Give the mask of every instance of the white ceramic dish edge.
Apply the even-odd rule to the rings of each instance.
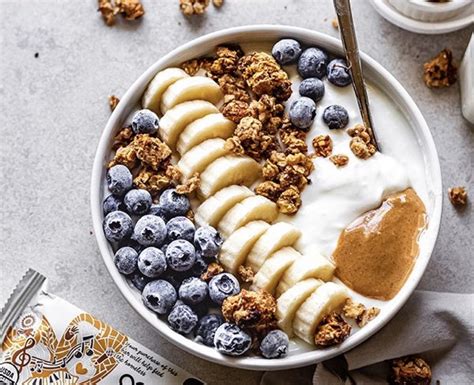
[[[425,22],[439,22],[450,19],[464,11],[464,8],[470,5],[470,0],[458,0],[442,3],[430,2],[423,0],[388,0],[389,4],[398,10],[399,12],[412,19],[419,20]]]
[[[312,41],[334,52],[342,53],[341,41],[320,33],[296,27],[269,25],[257,25],[232,28],[216,32],[200,37],[177,48],[157,61],[136,80],[121,99],[120,103],[111,115],[99,142],[93,167],[91,185],[91,207],[94,230],[102,257],[111,276],[122,294],[133,308],[164,337],[183,350],[200,357],[223,365],[253,370],[277,370],[300,367],[329,359],[353,348],[364,341],[383,327],[398,311],[416,287],[422,276],[431,255],[437,236],[440,222],[442,201],[441,192],[441,173],[436,149],[428,127],[421,113],[415,103],[396,79],[377,62],[365,54],[361,55],[365,67],[372,71],[379,81],[383,79],[385,86],[398,96],[398,103],[408,111],[408,118],[415,130],[427,162],[431,165],[431,175],[427,179],[431,181],[431,189],[434,195],[429,228],[424,236],[429,237],[426,242],[427,246],[420,254],[419,261],[406,284],[393,300],[393,305],[385,315],[381,315],[340,345],[329,349],[311,351],[293,355],[277,360],[268,360],[256,357],[231,358],[222,355],[212,348],[208,348],[174,332],[151,312],[146,309],[140,300],[131,294],[131,289],[124,278],[117,270],[113,262],[112,251],[103,233],[102,226],[102,189],[105,168],[104,164],[110,152],[111,137],[118,124],[124,120],[139,100],[145,87],[157,71],[181,60],[185,53],[190,57],[203,52],[202,46],[211,47],[225,42],[250,40],[248,36],[252,35],[252,40],[276,39],[290,36],[303,41]]]

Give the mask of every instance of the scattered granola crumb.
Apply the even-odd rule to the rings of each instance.
[[[197,190],[200,186],[200,180],[199,173],[195,173],[183,183],[177,186],[176,190],[178,194],[189,194]]]
[[[267,332],[276,328],[276,302],[274,297],[267,292],[263,291],[256,292],[243,289],[239,294],[226,298],[222,305],[222,313],[224,318],[229,322],[234,323],[248,331],[253,335],[264,336]]]
[[[190,220],[193,222],[194,222],[195,218],[195,214],[193,210],[191,209],[189,210],[188,211],[185,216]]]
[[[251,267],[242,265],[240,265],[237,272],[239,278],[244,282],[252,282],[255,274]]]
[[[338,20],[335,18],[334,17],[331,21],[331,24],[333,28],[338,29],[339,27]]]
[[[391,365],[391,374],[389,382],[393,385],[429,385],[431,382],[432,375],[430,366],[428,365],[426,361],[419,357],[409,356],[392,360]]]
[[[213,5],[218,8],[219,8],[223,5],[224,1],[225,0],[213,0]]]
[[[345,317],[349,318],[354,319],[359,327],[363,327],[370,321],[376,317],[380,313],[380,309],[375,307],[367,308],[362,304],[355,302],[350,299],[348,299],[345,304],[342,310]]]
[[[124,127],[114,138],[112,146],[112,149],[116,150],[121,147],[124,147],[131,143],[133,139],[134,135],[133,130],[129,127]]]
[[[457,78],[457,69],[452,60],[452,51],[448,49],[444,49],[435,57],[423,65],[424,71],[423,79],[428,88],[437,88],[448,87],[456,82]]]
[[[209,4],[209,0],[179,0],[179,4],[181,12],[185,15],[187,16],[196,15],[200,15],[204,13],[206,9]]]
[[[112,0],[98,0],[98,10],[101,14],[106,24],[106,25],[110,26],[114,25],[115,21],[115,15],[117,14],[117,10],[115,6],[112,4]]]
[[[115,0],[115,4],[119,12],[125,19],[130,21],[138,19],[144,15],[145,13],[143,6],[139,0]]]
[[[208,282],[209,281],[215,276],[223,272],[224,272],[224,268],[218,263],[217,262],[213,262],[208,265],[208,266],[207,270],[202,274],[200,278],[204,281]]]
[[[118,104],[120,100],[119,98],[114,95],[110,95],[108,98],[109,104],[109,108],[110,106],[111,111],[115,111],[114,110]]]
[[[459,187],[455,187],[449,188],[448,193],[449,198],[452,204],[457,207],[461,207],[466,205],[468,197],[466,188],[462,186],[457,186]]]
[[[339,167],[345,166],[348,162],[349,160],[348,156],[343,154],[336,154],[329,157],[329,158],[333,164]]]
[[[330,346],[342,343],[349,335],[351,331],[351,326],[337,313],[333,312],[325,317],[319,325],[316,331],[315,338],[315,344],[318,346]]]
[[[329,135],[319,135],[312,139],[312,144],[315,150],[315,155],[318,157],[327,157],[332,154],[333,145],[332,140]]]

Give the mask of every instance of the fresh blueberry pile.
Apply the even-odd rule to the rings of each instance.
[[[300,43],[293,39],[282,39],[273,46],[272,54],[278,63],[283,66],[291,64],[296,64],[297,71],[303,79],[299,87],[300,97],[291,104],[289,110],[289,116],[290,120],[294,126],[303,131],[309,130],[316,116],[317,110],[316,103],[320,101],[324,96],[325,90],[323,79],[327,76],[328,81],[332,84],[338,87],[344,87],[351,84],[352,80],[348,66],[344,59],[336,58],[331,60],[326,51],[316,47],[310,47],[303,49]],[[343,107],[338,105],[331,105],[324,110],[323,117],[323,121],[327,124],[330,129],[339,129],[344,128],[348,125],[349,118],[347,110]]]

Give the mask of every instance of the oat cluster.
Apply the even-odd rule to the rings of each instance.
[[[179,4],[181,12],[186,16],[198,15],[202,15],[206,10],[210,2],[209,0],[179,0]],[[217,8],[220,8],[223,4],[225,0],[212,0],[213,5]]]
[[[448,87],[456,82],[457,78],[457,69],[452,60],[452,52],[448,49],[444,49],[434,58],[424,64],[423,68],[424,70],[423,79],[427,87],[432,88],[437,88]]]
[[[315,344],[318,346],[330,346],[342,343],[350,334],[351,330],[351,326],[338,314],[334,312],[324,317],[319,325],[316,331],[315,338]]]
[[[332,163],[338,167],[342,167],[348,164],[349,158],[347,155],[341,154],[335,154],[331,156],[330,155],[329,159]]]
[[[391,369],[390,384],[395,385],[407,385],[411,384],[422,385],[427,385],[431,384],[432,373],[430,367],[425,360],[419,357],[408,356],[393,360],[391,363]]]
[[[134,20],[138,19],[144,15],[145,13],[143,6],[139,0],[98,0],[98,10],[101,14],[105,22],[109,27],[115,24],[117,15],[121,15],[125,20]]]
[[[276,329],[277,325],[276,314],[276,302],[274,297],[266,291],[251,291],[243,289],[239,294],[226,298],[222,305],[222,312],[223,316],[227,322],[234,323],[248,332],[253,336],[258,337],[263,336],[270,330]]]
[[[353,127],[346,130],[346,131],[352,138],[350,142],[350,148],[353,153],[358,157],[362,159],[367,159],[371,157],[376,151],[375,147],[371,141],[371,138],[365,126],[358,124]]]
[[[375,307],[367,308],[362,304],[355,302],[350,299],[348,299],[345,304],[342,310],[344,316],[351,319],[354,319],[359,327],[364,327],[367,323],[373,319],[380,313],[380,309]]]
[[[108,166],[109,168],[117,164],[122,164],[131,170],[134,177],[133,183],[136,188],[148,190],[151,195],[155,197],[164,189],[176,186],[178,193],[185,194],[191,193],[199,187],[200,181],[198,173],[194,175],[180,184],[182,178],[182,174],[178,168],[171,164],[171,149],[157,137],[149,134],[143,134],[135,135],[129,126],[119,132],[114,138],[113,147],[116,151],[114,157]]]
[[[465,206],[467,203],[468,196],[466,188],[462,186],[457,186],[459,187],[453,187],[448,190],[448,195],[451,202],[454,206],[459,207]]]
[[[208,265],[207,270],[203,273],[202,274],[200,278],[204,281],[208,282],[215,276],[219,274],[224,272],[224,270],[223,266],[216,262],[213,262]]]
[[[241,281],[248,283],[253,281],[254,276],[255,274],[252,268],[248,266],[241,265],[238,267],[237,274]]]
[[[315,156],[320,157],[327,157],[332,154],[333,147],[333,143],[331,137],[328,135],[319,135],[312,139],[312,144],[314,148],[315,153],[314,151]]]
[[[113,111],[115,111],[114,110],[118,104],[120,100],[117,96],[113,95],[110,95],[108,98],[110,110]]]

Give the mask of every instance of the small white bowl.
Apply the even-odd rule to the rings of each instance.
[[[378,317],[352,335],[340,345],[324,349],[313,349],[298,343],[298,350],[281,359],[270,360],[254,356],[236,358],[224,356],[214,349],[198,343],[171,330],[168,325],[143,305],[139,294],[116,269],[113,260],[113,251],[104,235],[102,227],[103,216],[102,205],[105,189],[105,166],[110,156],[113,136],[119,131],[127,117],[137,106],[148,83],[158,71],[212,51],[215,46],[225,43],[243,43],[267,41],[275,41],[284,37],[292,37],[307,45],[315,45],[323,48],[333,54],[341,56],[343,52],[340,40],[315,31],[288,26],[266,25],[258,25],[227,29],[200,37],[174,50],[160,59],[132,84],[110,117],[99,142],[93,167],[91,185],[91,207],[94,230],[105,265],[120,291],[134,309],[165,338],[180,348],[204,359],[228,366],[254,370],[278,370],[305,366],[329,359],[353,348],[367,339],[379,330],[395,315],[415,289],[423,274],[430,258],[437,236],[440,223],[442,200],[441,175],[437,152],[429,129],[420,111],[414,101],[396,79],[378,63],[363,52],[361,56],[366,78],[384,92],[398,107],[410,123],[423,159],[424,172],[430,185],[427,208],[429,217],[429,226],[423,234],[420,246],[420,254],[407,281],[396,297],[386,303]]]
[[[389,3],[401,13],[410,18],[417,20],[428,22],[436,22],[446,20],[454,17],[462,12],[467,6],[472,5],[472,0],[451,0],[448,2],[441,3],[437,2],[432,2],[425,0],[388,0]]]

